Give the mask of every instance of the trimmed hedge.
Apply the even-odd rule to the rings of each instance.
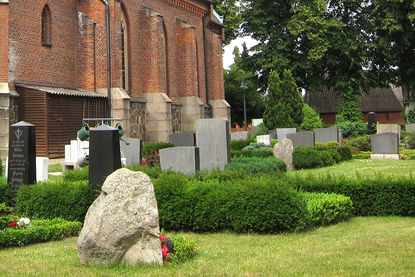
[[[86,166],[79,169],[69,170],[65,171],[63,178],[65,182],[88,181],[89,179],[89,168],[90,167]]]
[[[404,216],[415,216],[415,179],[410,178],[385,176],[379,176],[375,178],[366,178],[346,179],[345,177],[331,176],[324,178],[313,177],[309,176],[305,178],[299,178],[298,176],[294,178],[285,178],[286,181],[291,184],[297,189],[309,192],[317,192],[341,194],[350,197],[353,203],[353,215],[358,216],[387,216],[391,215]]]
[[[153,181],[157,198],[161,227],[171,231],[177,230],[205,232],[210,231],[230,230],[241,233],[246,232],[265,232],[274,233],[278,232],[302,230],[306,228],[308,217],[305,199],[291,187],[277,184],[275,178],[263,176],[241,180],[237,182],[227,181],[221,183],[213,179],[206,182],[201,182],[189,179],[183,175],[174,173],[162,173],[159,178]]]
[[[83,222],[84,218],[89,207],[99,194],[91,188],[87,182],[79,182],[71,183],[55,181],[45,182],[39,183],[32,185],[22,186],[18,192],[16,207],[17,213],[30,218],[39,219],[51,219],[60,217],[70,221],[78,221]]]
[[[187,239],[183,237],[179,236],[177,237],[169,237],[171,240],[173,245],[174,253],[170,253],[170,261],[175,264],[176,263],[182,263],[194,257],[196,253],[196,244],[194,240]]]
[[[245,147],[249,145],[252,141],[253,140],[231,140],[230,143],[230,149],[233,150],[241,150]]]
[[[353,212],[353,207],[352,202],[349,197],[342,195],[337,194],[317,193],[309,193],[307,192],[303,194],[307,201],[307,208],[309,212],[310,218],[310,225],[314,227],[333,224],[346,220],[350,218]]]
[[[8,206],[13,206],[14,204],[14,200],[13,193],[10,187],[7,183],[7,179],[3,176],[0,176],[0,203],[4,203]]]
[[[297,169],[307,169],[320,167],[325,166],[329,166],[339,162],[351,159],[352,155],[350,147],[345,146],[331,145],[317,145],[314,147],[304,146],[296,147],[293,152],[293,158],[292,162],[294,167]]]
[[[11,227],[6,229],[0,232],[0,249],[3,248],[18,246],[22,246],[33,243],[55,240],[59,240],[67,237],[72,236],[78,235],[82,228],[82,223],[78,222],[74,222],[66,221],[59,218],[51,220],[32,220],[30,224],[31,226],[30,228],[18,227],[19,228]]]
[[[250,150],[230,150],[231,158],[236,157],[260,157],[258,158],[273,157],[274,155],[272,149],[268,148],[258,148],[260,149]]]
[[[244,171],[250,173],[266,173],[285,172],[287,171],[287,167],[284,161],[280,159],[273,157],[264,158],[250,157],[237,157],[231,159],[230,163],[226,164],[225,168],[231,170],[239,170]]]

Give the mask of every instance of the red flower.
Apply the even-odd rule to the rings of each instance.
[[[161,233],[160,234],[160,239],[162,243],[164,240],[166,240],[166,236]]]
[[[168,259],[169,259],[169,255],[167,246],[165,243],[162,248],[162,254],[163,258]]]
[[[9,227],[13,227],[19,225],[18,222],[13,222],[7,225]]]

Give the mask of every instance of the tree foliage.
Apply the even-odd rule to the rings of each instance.
[[[403,97],[406,115],[415,105],[415,9],[415,2],[411,0],[373,0],[370,11],[372,20],[370,26],[371,42],[370,46],[371,60],[370,71],[380,77],[381,81],[394,84],[398,86],[402,86]]]
[[[242,22],[242,17],[240,11],[240,9],[237,4],[239,2],[236,0],[215,0],[214,3],[215,10],[222,16],[224,17],[225,31],[225,39],[224,43],[227,44],[238,36],[240,26]]]
[[[316,111],[311,107],[308,104],[304,103],[303,109],[304,117],[302,122],[300,126],[300,129],[306,131],[311,131],[316,128],[321,128],[323,125],[321,119]]]
[[[302,122],[304,115],[302,109],[303,102],[297,87],[289,70],[285,70],[283,76],[283,80],[280,80],[278,73],[275,71],[271,71],[268,86],[268,94],[265,101],[264,123],[268,129],[283,128],[298,127]]]
[[[255,85],[252,81],[252,73],[243,70],[239,67],[239,63],[241,60],[241,56],[237,47],[235,47],[234,53],[235,59],[235,63],[231,66],[229,70],[224,70],[225,90],[225,99],[231,106],[231,114],[232,124],[238,123],[238,124],[242,125],[244,119],[243,100],[243,91],[240,86],[243,79],[248,87],[246,90],[246,103],[247,121],[250,122],[252,118],[261,118],[264,110],[264,104],[261,93],[257,91]]]

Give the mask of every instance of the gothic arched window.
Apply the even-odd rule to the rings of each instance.
[[[42,42],[42,44],[48,46],[52,46],[52,22],[51,13],[48,5],[45,5],[45,6],[42,11],[42,28],[41,33],[42,31],[42,38],[41,36]]]

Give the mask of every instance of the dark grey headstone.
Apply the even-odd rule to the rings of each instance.
[[[160,165],[162,170],[165,171],[170,170],[183,173],[189,175],[195,175],[196,171],[200,170],[200,165],[199,148],[194,146],[184,146],[182,147],[175,147],[160,149],[159,154],[160,152]]]
[[[35,125],[22,121],[10,126],[9,131],[9,147],[8,170],[8,183],[15,194],[22,184],[32,184],[36,183],[36,140]]]
[[[415,132],[415,124],[413,123],[409,124],[406,124],[405,127],[406,132]]]
[[[120,148],[126,159],[126,166],[135,165],[135,164],[139,165],[141,161],[142,157],[142,141],[141,139],[131,138],[123,138],[120,142]]]
[[[372,154],[399,154],[399,145],[398,134],[394,133],[381,133],[383,134],[379,134],[371,135],[371,146]]]
[[[248,132],[246,131],[241,131],[237,132],[232,132],[231,135],[231,140],[247,140],[248,138]]]
[[[278,139],[278,135],[277,130],[270,130],[269,133],[270,139]]]
[[[340,141],[339,136],[339,131],[337,127],[335,126],[331,127],[325,128],[318,128],[314,129],[315,137],[315,142],[325,144],[332,141],[338,142]]]
[[[278,139],[279,141],[285,139],[283,138],[287,138],[287,134],[294,133],[298,132],[296,128],[277,128]]]
[[[106,125],[102,125],[90,131],[89,156],[89,184],[95,189],[100,189],[105,180],[105,178],[113,172],[121,167],[120,146],[120,142],[118,130],[115,128],[110,127]]]
[[[292,133],[287,134],[287,138],[291,140],[293,144],[293,147],[304,146],[314,146],[315,142],[314,136],[314,132],[310,131],[302,131],[304,132]]]
[[[176,147],[179,146],[194,146],[195,144],[195,133],[191,132],[187,132],[183,133],[175,133],[169,134],[169,143]]]
[[[223,170],[225,166],[230,160],[230,139],[229,124],[228,120],[221,118],[214,118],[212,119],[200,119],[196,121],[196,140],[200,155],[200,169],[209,171],[217,169]]]
[[[376,113],[372,112],[369,112],[368,115],[368,134],[376,134],[376,126],[377,122]]]

